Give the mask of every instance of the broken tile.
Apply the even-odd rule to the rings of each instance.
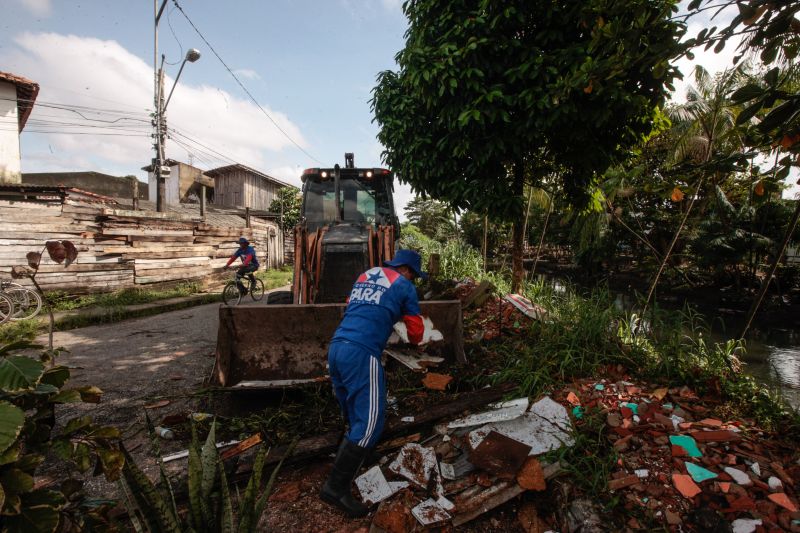
[[[373,520],[373,524],[388,533],[405,533],[413,530],[416,526],[416,521],[406,503],[401,499],[395,498],[395,499],[384,501],[378,509]]]
[[[760,466],[758,462],[755,462],[751,464],[750,468],[753,473],[758,477],[761,477],[761,471]]]
[[[585,411],[584,407],[583,407],[579,405],[573,407],[572,412],[573,416],[577,419],[581,419],[582,418]]]
[[[707,426],[716,427],[721,427],[722,425],[722,421],[716,419],[706,418],[704,419],[699,421],[698,424],[702,424]]]
[[[412,515],[424,526],[430,526],[442,523],[450,520],[451,516],[436,500],[429,498],[411,509]]]
[[[581,403],[580,399],[578,397],[574,392],[570,391],[567,396],[566,398],[567,402],[573,405],[574,406],[580,405]]]
[[[613,491],[628,487],[636,484],[640,482],[638,476],[634,475],[629,475],[619,478],[613,479],[608,482],[608,489]]]
[[[671,445],[678,446],[684,449],[689,457],[701,457],[702,455],[695,441],[692,437],[683,435],[671,435],[669,438]]]
[[[539,460],[534,457],[529,457],[517,475],[516,479],[519,486],[527,490],[541,491],[546,489],[546,483],[543,469]]]
[[[699,483],[707,480],[717,478],[718,476],[717,474],[700,466],[690,462],[686,462],[685,465],[689,474],[695,482]]]
[[[648,477],[649,475],[649,470],[647,469],[636,469],[634,473],[638,478],[643,479]]]
[[[434,451],[415,443],[408,443],[399,452],[394,461],[390,464],[389,469],[393,472],[404,477],[421,488],[427,488],[431,474],[438,474],[438,462]]]
[[[527,410],[529,403],[528,398],[526,397],[492,405],[492,410],[475,414],[459,419],[453,421],[448,424],[448,428],[453,429],[464,427],[468,427],[512,420],[522,416]]]
[[[780,479],[774,476],[770,476],[768,479],[768,486],[770,491],[775,492],[779,491],[784,487]]]
[[[757,526],[759,526],[763,523],[761,519],[736,519],[731,523],[732,533],[755,533]]]
[[[601,383],[598,383],[594,385],[595,390],[600,391],[604,391],[605,389],[605,385]]]
[[[665,397],[669,389],[665,388],[657,388],[651,393],[651,397],[655,398],[660,401]]]
[[[609,413],[607,416],[607,424],[611,427],[617,427],[621,426],[622,422],[622,416],[618,413]]]
[[[791,501],[785,493],[774,493],[768,495],[768,499],[787,510],[793,513],[799,511],[795,503]]]
[[[380,467],[375,465],[360,476],[356,478],[355,483],[361,495],[363,501],[369,505],[381,502],[409,485],[408,482],[395,482],[391,484],[387,481]]]
[[[672,474],[672,480],[675,487],[685,498],[690,499],[703,491],[697,486],[689,475],[679,474]]]
[[[748,475],[740,470],[736,468],[730,467],[725,467],[724,472],[728,474],[737,484],[744,486],[748,486],[752,484],[752,481]]]
[[[729,430],[712,430],[710,431],[694,431],[689,434],[697,441],[700,442],[724,442],[737,441],[741,439],[741,436],[736,432]]]
[[[451,375],[428,372],[422,382],[426,388],[433,390],[444,391],[453,379]]]
[[[532,447],[514,439],[492,430],[469,455],[469,462],[476,466],[505,479],[512,479],[525,462]]]

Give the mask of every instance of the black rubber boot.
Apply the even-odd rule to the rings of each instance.
[[[370,450],[357,445],[344,438],[338,451],[333,468],[327,480],[323,486],[320,495],[322,500],[339,508],[350,518],[359,518],[367,515],[370,510],[351,495],[351,484],[356,474],[364,461]]]

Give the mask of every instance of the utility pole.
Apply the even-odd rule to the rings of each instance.
[[[165,128],[162,127],[163,115],[162,111],[163,93],[163,63],[159,69],[158,60],[158,27],[159,21],[167,4],[167,0],[163,0],[159,9],[158,0],[154,0],[154,118],[153,122],[154,130],[154,141],[155,157],[152,162],[152,170],[156,179],[156,204],[158,212],[166,212],[166,187],[165,178],[162,174],[162,167],[164,160],[163,144]]]

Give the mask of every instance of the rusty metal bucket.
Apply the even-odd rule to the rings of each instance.
[[[324,380],[327,375],[327,351],[329,342],[343,315],[346,304],[333,303],[304,305],[273,305],[238,307],[220,306],[216,359],[211,383],[224,387],[242,389],[277,388]],[[446,362],[465,362],[461,303],[457,300],[420,302],[422,314],[430,317],[436,328],[442,332],[444,340],[436,346],[437,355],[444,357]]]

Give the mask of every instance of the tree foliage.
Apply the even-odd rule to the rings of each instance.
[[[427,237],[441,241],[447,240],[454,235],[455,229],[455,225],[453,219],[453,210],[445,203],[419,196],[417,196],[406,205],[405,212],[407,219],[413,224]]]
[[[282,213],[282,228],[284,232],[292,230],[299,222],[302,204],[302,195],[299,190],[291,187],[283,187],[278,190],[277,196],[271,203],[269,207],[270,212],[278,214]]]
[[[651,110],[662,101],[677,72],[668,62],[680,53],[677,41],[684,28],[672,18],[675,3],[669,0],[644,0],[612,3],[598,0],[557,4],[526,0],[495,2],[487,0],[465,0],[442,3],[431,0],[407,1],[403,8],[409,21],[405,47],[396,57],[400,70],[381,72],[372,103],[387,164],[416,189],[461,209],[471,209],[507,219],[520,215],[524,207],[519,173],[510,172],[511,165],[553,160],[564,168],[565,189],[575,201],[586,202],[585,186],[650,129]]]

